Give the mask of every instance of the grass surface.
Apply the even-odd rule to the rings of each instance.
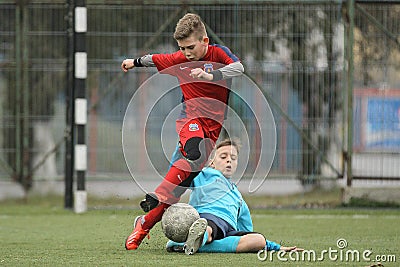
[[[110,204],[107,209],[90,209],[87,213],[78,215],[63,208],[62,198],[58,197],[28,199],[27,204],[17,200],[0,202],[0,231],[1,235],[0,252],[0,266],[201,266],[369,266],[375,263],[362,260],[362,251],[372,250],[371,259],[378,255],[389,256],[391,262],[381,262],[385,266],[399,266],[400,258],[400,211],[396,209],[356,209],[344,208],[322,209],[257,209],[253,211],[254,230],[265,234],[268,239],[287,245],[294,245],[315,251],[318,258],[323,250],[339,250],[330,256],[326,253],[323,261],[301,261],[293,261],[281,262],[275,254],[272,263],[268,257],[266,261],[260,261],[255,254],[198,254],[187,256],[183,254],[167,253],[164,248],[166,241],[158,223],[151,233],[151,239],[144,242],[137,251],[125,251],[123,243],[126,237],[132,230],[131,225],[135,216],[142,213],[138,210],[116,209]],[[360,261],[356,262],[349,256],[349,261],[345,262],[345,253],[351,250],[360,251]],[[341,250],[335,244],[340,237],[346,239],[348,246]],[[336,254],[340,258],[340,250],[343,254],[343,259],[332,260]],[[96,204],[104,206],[101,201]],[[289,259],[288,254],[284,258]]]

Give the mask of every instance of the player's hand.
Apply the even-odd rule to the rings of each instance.
[[[127,72],[128,70],[133,68],[134,66],[134,60],[132,59],[126,59],[122,62],[121,67],[124,72]]]
[[[296,251],[300,251],[298,252],[304,251],[304,249],[296,247],[296,246],[287,247],[283,246],[281,246],[280,250],[283,251],[287,252]]]
[[[213,79],[213,74],[208,73],[203,70],[200,68],[194,68],[196,69],[192,69],[190,75],[193,78],[195,78],[203,80],[212,81]]]

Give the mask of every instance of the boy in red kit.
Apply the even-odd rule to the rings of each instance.
[[[125,59],[120,66],[124,72],[135,67],[157,67],[159,72],[176,76],[178,80],[183,94],[181,115],[176,122],[176,129],[179,136],[180,157],[173,163],[161,184],[156,188],[154,193],[148,193],[140,204],[144,211],[149,213],[143,216],[139,216],[135,219],[133,232],[129,235],[125,242],[125,249],[130,250],[137,249],[144,238],[148,235],[151,228],[160,221],[164,212],[170,205],[179,201],[180,197],[191,183],[193,179],[204,166],[221,131],[229,96],[230,78],[241,75],[244,71],[243,66],[239,60],[228,48],[218,45],[210,45],[204,25],[199,15],[188,13],[178,21],[174,34],[174,38],[177,42],[180,51],[169,54],[150,54],[134,59]]]

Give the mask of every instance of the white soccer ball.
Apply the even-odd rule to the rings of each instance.
[[[177,242],[185,242],[187,238],[189,229],[193,222],[200,218],[199,214],[196,209],[194,209],[191,205],[184,203],[177,203],[170,206],[164,213],[162,217],[161,223],[162,229],[166,237],[171,240]]]

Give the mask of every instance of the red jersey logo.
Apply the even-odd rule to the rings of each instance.
[[[207,64],[204,64],[204,71],[208,73],[209,73],[213,71],[213,64],[209,63],[205,63]]]
[[[191,132],[195,131],[198,131],[199,129],[199,127],[197,123],[193,123],[189,124],[189,131],[193,131]]]

